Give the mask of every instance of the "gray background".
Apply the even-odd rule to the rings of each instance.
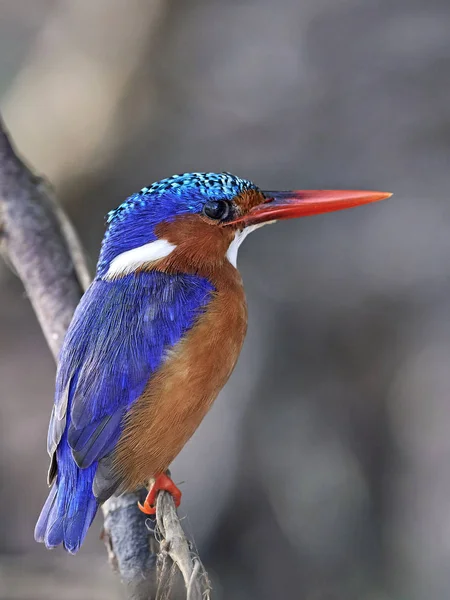
[[[2,111],[20,151],[34,167],[49,178],[77,227],[94,267],[104,227],[103,215],[135,190],[172,173],[193,170],[230,170],[266,188],[376,188],[396,193],[390,201],[352,211],[278,224],[253,234],[241,249],[239,263],[246,285],[250,317],[248,338],[235,373],[199,430],[173,465],[174,480],[183,482],[185,521],[212,576],[215,598],[232,600],[294,598],[309,600],[446,600],[450,586],[450,437],[448,433],[450,371],[449,270],[450,242],[450,3],[446,0],[46,0],[1,0],[0,5],[0,90]],[[3,264],[0,268],[0,599],[120,599],[121,589],[106,565],[99,521],[94,524],[78,557],[47,551],[32,540],[33,527],[46,493],[46,430],[52,402],[54,366],[20,283]]]

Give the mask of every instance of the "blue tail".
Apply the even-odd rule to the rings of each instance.
[[[35,528],[35,541],[45,543],[47,548],[54,548],[61,544],[71,553],[76,553],[80,547],[96,513],[98,504],[92,492],[92,485],[97,466],[97,462],[85,469],[80,469],[73,460],[58,460],[58,473],[57,478],[50,491]],[[70,450],[63,435],[61,452]]]

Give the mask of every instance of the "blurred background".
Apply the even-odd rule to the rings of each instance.
[[[392,200],[350,211],[279,224],[250,236],[239,256],[249,302],[249,331],[241,359],[230,382],[197,433],[172,466],[175,482],[183,481],[185,522],[211,575],[215,599],[388,600],[446,600],[450,586],[450,278],[450,4],[444,0],[0,0],[0,103],[7,126],[23,156],[51,181],[81,237],[94,268],[104,228],[104,215],[130,194],[160,178],[188,170],[228,171],[253,180],[262,188],[363,188],[394,191]],[[2,264],[0,270],[0,599],[4,600],[113,600],[121,598],[121,587],[107,565],[98,519],[78,557],[48,551],[33,541],[33,528],[46,494],[46,435],[53,394],[54,364],[19,280]]]

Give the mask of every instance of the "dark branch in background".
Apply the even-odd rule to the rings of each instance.
[[[55,201],[52,192],[44,180],[35,176],[17,156],[0,119],[0,232],[1,250],[21,279],[55,359],[58,355],[64,336],[83,291],[89,283],[90,277],[84,256],[76,234],[67,218]],[[157,529],[153,531],[154,522],[144,516],[137,507],[137,501],[145,491],[110,498],[103,506],[104,520],[104,539],[111,564],[127,586],[128,596],[136,600],[165,599],[177,597],[193,600],[209,597],[209,581],[198,557],[192,552],[182,528],[171,496],[164,492],[157,496]]]

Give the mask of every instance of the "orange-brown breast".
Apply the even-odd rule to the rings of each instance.
[[[226,259],[211,279],[216,290],[207,308],[184,338],[171,350],[167,359],[158,372],[151,377],[142,395],[131,409],[126,421],[123,434],[118,444],[115,460],[115,466],[124,481],[123,489],[133,489],[145,483],[154,475],[167,469],[197,428],[219,392],[229,377],[235,365],[243,343],[247,326],[247,309],[241,278],[237,270]]]

